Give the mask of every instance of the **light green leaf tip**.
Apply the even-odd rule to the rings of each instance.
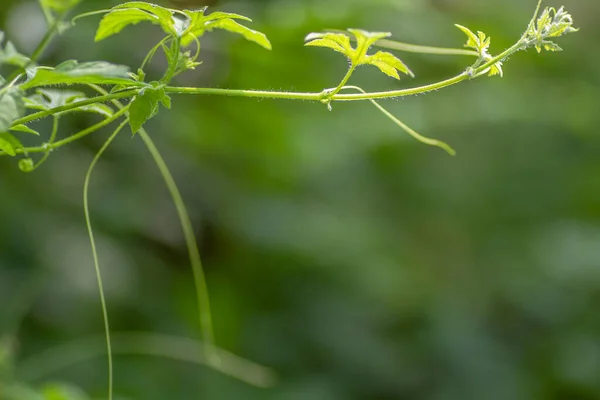
[[[32,129],[25,125],[19,124],[21,125],[12,126],[14,127],[10,128],[11,131],[28,133],[31,134],[38,136],[40,135],[39,132],[36,131]]]
[[[211,31],[215,29],[220,29],[239,34],[247,40],[254,42],[271,51],[272,45],[264,33],[251,29],[237,22],[236,19],[251,22],[250,18],[237,14],[222,12],[215,12],[205,16],[205,8],[198,11],[184,11],[189,20],[187,28],[182,32],[182,45],[187,46],[193,43],[194,39],[200,37],[207,31]]]

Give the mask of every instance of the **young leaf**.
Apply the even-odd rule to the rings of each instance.
[[[491,43],[491,38],[486,36],[487,35],[479,30],[476,36],[470,29],[458,24],[454,25],[461,30],[467,37],[467,43],[463,46],[467,47],[472,48],[478,52],[482,55],[487,54],[489,47]]]
[[[356,47],[352,48],[349,35],[342,33],[312,33],[306,36],[305,41],[306,46],[326,47],[343,54],[347,57],[354,67],[369,64],[377,67],[386,74],[396,79],[400,79],[399,72],[415,77],[411,70],[399,59],[389,52],[380,51],[372,55],[367,54],[371,46],[379,40],[390,36],[390,33],[382,32],[368,32],[363,30],[353,29],[348,29],[348,32],[353,35],[356,42]]]
[[[399,59],[392,54],[388,52],[379,51],[373,55],[365,57],[365,64],[373,65],[379,68],[383,72],[389,76],[399,80],[400,78],[398,71],[399,71],[412,77],[414,77],[413,72]]]
[[[18,67],[24,67],[28,65],[30,61],[29,58],[19,53],[11,42],[7,40],[6,45],[2,46],[4,39],[4,32],[0,31],[0,66],[4,64],[10,65]]]
[[[493,58],[488,51],[491,44],[491,38],[479,30],[476,35],[469,29],[461,25],[455,24],[455,26],[461,30],[467,37],[467,43],[463,46],[471,48],[478,52],[481,61],[485,62]],[[493,76],[498,75],[501,77],[503,76],[502,63],[500,60],[482,73],[488,73],[488,76]]]
[[[6,153],[11,156],[15,156],[17,149],[23,148],[22,144],[11,134],[7,132],[0,132],[0,149]]]
[[[163,87],[153,87],[149,86],[142,89],[132,102],[129,109],[129,120],[131,129],[133,134],[136,134],[148,120],[155,116],[158,111],[158,103],[164,101],[165,95],[165,91]]]
[[[30,71],[34,76],[20,86],[24,89],[28,89],[42,86],[66,84],[116,84],[131,85],[137,83],[129,77],[129,69],[127,66],[117,65],[102,61],[78,63],[76,60],[70,60],[58,65],[55,69],[35,68]]]
[[[7,131],[12,125],[15,120],[22,117],[25,113],[25,108],[22,93],[20,90],[13,88],[7,90],[3,88],[0,92],[0,132]]]

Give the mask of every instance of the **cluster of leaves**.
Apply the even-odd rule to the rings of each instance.
[[[573,20],[571,15],[561,6],[557,11],[553,6],[545,9],[535,23],[531,23],[525,35],[527,41],[525,47],[534,46],[539,54],[543,49],[547,51],[562,51],[562,48],[547,38],[553,38],[562,36],[566,34],[578,31],[578,29],[573,27]]]
[[[25,149],[20,140],[14,136],[15,131],[38,135],[38,133],[25,125],[14,123],[26,115],[27,109],[38,111],[48,111],[88,99],[83,92],[68,90],[46,90],[41,87],[62,84],[120,84],[133,82],[128,75],[129,68],[104,62],[77,63],[74,59],[63,63],[52,69],[41,67],[31,67],[26,70],[27,79],[22,83],[18,84],[16,79],[9,84],[0,89],[0,149],[9,155],[14,156]],[[115,111],[107,105],[96,103],[79,107],[71,111],[92,112],[106,116],[111,116]],[[35,89],[31,94],[27,95],[27,90]],[[59,116],[60,112],[54,115]]]
[[[134,25],[144,21],[159,25],[168,36],[160,44],[167,58],[170,67],[161,81],[153,81],[143,86],[136,97],[132,102],[129,111],[129,118],[131,130],[135,134],[142,128],[143,124],[158,113],[160,103],[169,110],[171,103],[170,97],[165,94],[164,86],[175,76],[184,71],[193,69],[200,64],[196,62],[198,51],[194,57],[189,51],[181,51],[181,48],[196,42],[199,50],[200,45],[198,40],[205,32],[220,29],[239,34],[248,40],[252,41],[269,50],[273,47],[264,34],[240,24],[235,20],[252,21],[248,17],[232,13],[216,12],[206,15],[207,7],[195,11],[185,10],[181,11],[166,8],[143,2],[130,2],[112,8],[102,19],[96,33],[95,40],[100,41],[119,33],[127,26]],[[140,69],[135,77],[138,82],[143,82],[146,74]],[[128,86],[120,83],[119,89]]]
[[[369,50],[377,41],[391,36],[390,32],[372,32],[356,29],[348,29],[348,31],[354,38],[356,42],[356,47],[352,47],[349,36],[344,33],[311,33],[305,37],[306,46],[326,47],[345,55],[353,68],[362,65],[373,65],[380,69],[383,73],[396,79],[400,79],[399,72],[403,73],[412,77],[414,75],[410,69],[398,58],[389,52],[379,51],[371,56],[367,54]]]
[[[131,103],[129,120],[132,132],[137,133],[145,122],[157,114],[159,103],[170,109],[170,98],[165,94],[164,87],[173,76],[197,66],[198,51],[194,57],[189,51],[181,51],[181,48],[196,42],[199,50],[198,38],[208,31],[221,29],[236,33],[270,50],[271,44],[264,34],[240,24],[235,20],[252,21],[248,18],[237,14],[221,12],[206,15],[206,8],[194,11],[179,11],[137,1],[121,4],[107,11],[99,26],[94,40],[99,41],[121,32],[125,27],[147,21],[158,25],[169,35],[160,44],[174,70],[160,82],[143,83],[145,75],[142,69],[136,74],[130,73],[129,67],[101,61],[81,63],[75,60],[66,61],[53,68],[38,66],[31,60],[17,51],[14,45],[8,40],[3,46],[4,33],[0,31],[0,66],[7,65],[18,68],[21,72],[9,83],[0,75],[0,127],[0,150],[13,157],[25,148],[13,132],[37,133],[24,125],[13,123],[25,116],[27,109],[46,111],[87,99],[83,93],[70,91],[52,91],[34,90],[42,87],[54,85],[114,85],[114,89],[139,88],[138,94]],[[50,20],[74,7],[81,0],[40,0],[41,5]],[[111,107],[97,104],[80,107],[76,111],[92,111],[108,116],[114,113]],[[33,89],[34,93],[28,97],[25,92]]]
[[[257,43],[267,49],[271,49],[271,43],[263,33],[251,29],[237,22],[236,19],[251,22],[251,19],[241,15],[231,13],[217,12],[207,15],[205,14],[207,7],[195,11],[185,10],[181,11],[162,7],[144,2],[129,2],[112,8],[102,19],[94,40],[99,41],[121,32],[125,27],[146,21],[160,26],[167,35],[180,41],[183,46],[187,46],[193,43],[206,32],[216,29],[222,29],[242,35],[246,39]]]

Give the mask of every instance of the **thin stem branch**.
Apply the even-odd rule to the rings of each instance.
[[[113,116],[109,117],[98,123],[79,132],[64,139],[55,142],[45,146],[27,147],[23,149],[15,149],[15,153],[19,154],[38,153],[46,152],[48,150],[53,150],[63,146],[69,144],[90,134],[110,124],[116,120],[128,110],[118,110]],[[0,153],[0,155],[4,155],[6,153]]]
[[[132,97],[136,95],[138,91],[137,89],[133,89],[119,92],[75,102],[48,110],[42,111],[28,115],[14,121],[12,127],[21,124],[26,124],[32,121],[50,116],[59,113],[73,111],[84,106],[111,101],[111,100]]]
[[[108,400],[112,400],[113,396],[113,367],[109,320],[106,301],[104,293],[103,282],[99,264],[99,259],[90,217],[89,204],[89,186],[92,173],[100,158],[118,134],[126,125],[128,121],[126,118],[117,128],[107,140],[98,152],[89,167],[85,177],[83,197],[85,219],[91,246],[95,271],[97,280],[101,303],[105,331],[108,368],[108,382],[109,386],[108,393]]]
[[[180,219],[188,250],[193,272],[199,315],[199,321],[203,334],[205,346],[205,355],[210,356],[209,359],[218,369],[221,357],[213,356],[213,351],[215,348],[213,327],[208,290],[200,254],[187,209],[175,182],[164,160],[146,131],[142,128],[139,132],[160,171],[170,193],[177,210]],[[107,93],[104,89],[96,85],[91,84],[87,85],[101,94]],[[125,108],[118,100],[112,100],[113,104],[119,109]]]
[[[352,62],[346,74],[340,82],[337,87],[332,90],[329,94],[329,99],[332,99],[348,82],[352,75],[356,69],[357,65],[353,62]]]
[[[52,145],[56,138],[58,131],[59,122],[60,118],[58,115],[53,115],[53,126],[49,141],[42,146],[46,148],[46,151],[40,160],[33,166],[33,170],[37,169],[40,166],[47,160],[52,150],[50,146]]]
[[[411,44],[388,39],[380,39],[372,46],[383,48],[400,51],[424,54],[441,55],[459,55],[479,57],[479,53],[475,51],[465,49],[449,48],[426,46]]]
[[[145,68],[146,64],[150,62],[154,56],[156,52],[167,40],[171,38],[171,36],[167,36],[164,38],[148,52],[139,69],[143,70]]]
[[[197,301],[200,323],[202,331],[204,343],[204,350],[208,359],[211,364],[219,365],[220,361],[217,353],[215,353],[215,346],[212,317],[206,279],[193,228],[185,204],[174,179],[165,161],[147,132],[142,128],[139,132],[139,134],[146,145],[161,173],[176,207],[178,215],[183,231],[192,267],[196,289]]]
[[[56,16],[54,20],[39,44],[32,54],[29,65],[34,63],[39,60],[43,53],[54,37],[63,21],[64,13],[63,13]]]
[[[319,101],[327,97],[323,92],[314,93],[308,92],[289,92],[269,91],[253,90],[233,89],[211,88],[180,87],[169,86],[165,88],[166,93],[179,94],[206,95],[215,95],[237,97],[262,98],[269,99],[305,100],[314,101]]]
[[[401,97],[424,93],[444,88],[474,77],[497,62],[502,61],[514,53],[522,49],[525,40],[523,35],[519,41],[503,52],[475,68],[470,68],[469,73],[465,72],[451,78],[431,84],[410,88],[390,91],[350,94],[335,94],[331,97],[331,92],[327,90],[319,92],[293,92],[213,88],[179,87],[169,86],[165,88],[166,93],[175,94],[208,95],[213,95],[254,98],[323,101],[329,100],[334,101],[352,101]],[[110,94],[73,103],[63,106],[29,115],[14,121],[13,125],[23,124],[61,112],[71,111],[83,106],[135,96],[139,89],[131,89],[124,91]]]
[[[169,60],[169,65],[167,70],[164,76],[161,80],[162,83],[168,84],[172,80],[175,75],[177,71],[180,52],[181,46],[181,38],[178,37],[173,39],[171,46],[170,53],[174,55],[175,59],[173,60]],[[168,52],[167,57],[168,59]]]
[[[411,128],[378,103],[378,102],[372,99],[368,100],[380,111],[393,122],[409,134],[414,138],[420,142],[428,145],[440,147],[452,156],[456,155],[456,151],[452,148],[446,143],[436,139],[426,137],[420,134]],[[362,93],[366,93],[363,89],[357,86],[346,86],[342,89],[350,89],[358,91]]]

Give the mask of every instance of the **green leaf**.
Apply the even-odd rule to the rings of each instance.
[[[238,14],[233,13],[221,12],[213,12],[205,17],[205,21],[211,21],[221,19],[238,19],[250,22],[253,20],[249,18]]]
[[[13,88],[7,90],[5,88],[0,91],[0,132],[7,131],[12,125],[14,121],[22,117],[25,113],[25,108],[22,93],[20,90]]]
[[[343,54],[348,58],[354,67],[366,64],[374,65],[387,75],[400,80],[399,72],[415,77],[412,72],[399,58],[388,52],[379,51],[373,55],[367,54],[371,46],[379,40],[390,36],[391,34],[387,32],[371,32],[355,29],[348,29],[349,34],[353,36],[356,42],[356,47],[352,48],[349,35],[344,33],[312,33],[306,36],[306,46],[326,47]]]
[[[180,30],[178,30],[178,34],[182,39],[182,45],[187,46],[193,42],[195,37],[199,37],[203,35],[205,31],[205,25],[204,27],[206,21],[205,12],[208,7],[204,7],[196,11],[185,10],[183,11],[187,17],[186,23],[182,25]]]
[[[502,62],[497,62],[491,66],[489,71],[488,76],[492,76],[499,75],[500,77],[504,77],[503,76]]]
[[[358,29],[348,29],[348,31],[354,35],[357,42],[356,49],[357,54],[356,55],[358,63],[362,63],[362,58],[365,57],[370,47],[378,41],[378,40],[386,38],[391,36],[391,33],[387,32],[371,32]]]
[[[219,12],[212,13],[209,15],[205,15],[206,8],[196,11],[183,11],[189,17],[189,26],[182,33],[182,45],[187,46],[191,44],[195,38],[202,36],[207,31],[211,31],[214,29],[221,29],[240,34],[246,39],[254,42],[271,51],[272,46],[266,35],[258,31],[249,28],[235,21],[237,19],[251,22],[251,19],[238,14]]]
[[[467,37],[467,43],[463,46],[467,47],[472,48],[478,52],[483,56],[487,55],[488,50],[491,43],[491,38],[486,36],[487,35],[479,30],[476,36],[470,29],[458,24],[454,25],[461,30]]]
[[[156,115],[158,111],[158,104],[165,98],[165,91],[163,87],[151,87],[149,86],[142,89],[132,102],[129,109],[129,120],[131,129],[133,134],[137,133],[147,121]]]
[[[230,32],[237,33],[244,37],[247,40],[254,42],[267,49],[271,51],[272,46],[266,35],[258,31],[249,28],[245,26],[240,24],[232,19],[226,18],[224,19],[220,19],[210,22],[206,24],[206,29],[210,31],[210,30],[215,29],[222,29]]]
[[[20,124],[20,125],[13,126],[13,127],[9,129],[12,131],[23,132],[32,134],[37,136],[41,135],[36,131],[32,129],[25,125]]]
[[[78,63],[76,60],[70,60],[59,65],[54,69],[36,68],[31,71],[33,77],[20,86],[24,89],[28,89],[41,86],[68,84],[117,84],[130,85],[136,82],[129,77],[129,69],[127,66],[117,65],[102,61]]]
[[[305,37],[305,46],[313,46],[330,48],[345,55],[349,58],[353,58],[354,50],[351,45],[349,37],[345,34],[335,33],[311,33]]]
[[[4,64],[10,65],[22,68],[26,66],[30,63],[30,59],[23,55],[18,52],[13,44],[9,41],[6,42],[4,46],[2,46],[3,41],[5,36],[4,32],[0,31],[0,66]]]
[[[365,57],[365,64],[373,65],[379,68],[383,72],[389,76],[399,80],[400,78],[398,71],[399,71],[412,77],[414,77],[414,75],[406,65],[399,59],[392,54],[388,52],[380,51],[373,55]]]
[[[148,21],[154,24],[160,25],[166,33],[173,36],[178,36],[175,27],[176,22],[173,17],[173,11],[163,7],[144,2],[137,1],[125,3],[112,8],[102,19],[97,30],[95,38],[96,42],[103,40],[122,31],[126,27],[130,25],[134,25],[144,21]]]
[[[16,149],[22,149],[23,146],[18,139],[17,139],[11,134],[7,132],[0,132],[0,149],[6,153],[11,156],[16,156]]]

